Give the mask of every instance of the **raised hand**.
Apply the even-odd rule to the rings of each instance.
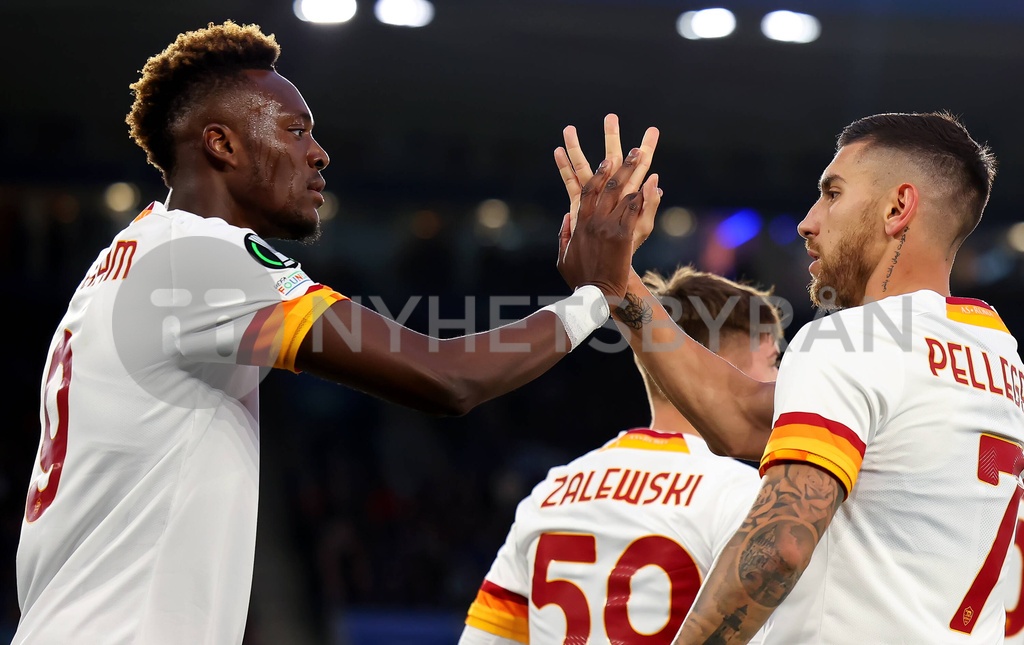
[[[570,229],[575,230],[577,216],[582,188],[594,175],[579,142],[576,127],[569,125],[563,131],[565,146],[555,149],[555,159],[570,199]],[[651,127],[646,130],[639,149],[642,153],[641,160],[635,167],[625,186],[626,193],[636,191],[641,185],[650,167],[660,134],[657,128]],[[622,162],[622,154],[618,116],[614,114],[608,114],[604,120],[605,144],[605,158],[615,165]],[[648,200],[634,231],[634,252],[647,238],[653,229],[655,215],[659,203]],[[662,192],[658,189],[659,199]]]
[[[637,167],[643,163],[644,152],[634,148],[618,168],[614,159],[605,159],[599,166],[596,173],[581,187],[575,221],[571,212],[564,217],[559,239],[558,269],[571,288],[593,283],[600,288],[612,306],[618,306],[625,296],[633,249],[633,235],[647,203],[652,202],[655,211],[660,200],[656,175],[652,175],[643,185],[640,191],[627,191],[634,183]]]

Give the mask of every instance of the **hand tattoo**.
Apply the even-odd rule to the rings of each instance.
[[[645,302],[642,298],[631,292],[627,291],[623,305],[616,306],[616,315],[621,322],[634,329],[638,330],[653,320],[653,315],[651,306]]]

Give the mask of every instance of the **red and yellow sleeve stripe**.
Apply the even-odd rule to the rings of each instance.
[[[295,359],[300,344],[316,320],[335,302],[349,298],[322,285],[316,284],[300,297],[267,307],[257,312],[244,333],[238,352],[238,363],[249,365],[271,366],[296,372]]]
[[[528,599],[488,581],[484,580],[469,610],[465,623],[469,626],[497,636],[525,644],[529,644],[528,615]]]
[[[1009,333],[1008,329],[994,309],[983,301],[968,298],[946,297],[947,318],[959,322],[988,328]]]
[[[848,497],[857,479],[866,447],[862,439],[847,426],[813,413],[794,412],[781,414],[775,424],[760,464],[760,474],[764,474],[767,469],[778,462],[795,461],[811,463],[823,468],[835,476],[843,486]]]

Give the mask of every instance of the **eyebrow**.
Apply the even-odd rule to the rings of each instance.
[[[825,193],[835,182],[844,182],[845,180],[837,174],[827,174],[822,177],[819,183],[819,189],[821,193]]]

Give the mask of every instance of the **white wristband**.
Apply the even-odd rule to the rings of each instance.
[[[604,325],[610,315],[610,310],[604,293],[597,287],[593,285],[585,285],[576,289],[573,295],[542,308],[557,315],[561,321],[571,344],[570,351],[577,347],[596,330]]]

